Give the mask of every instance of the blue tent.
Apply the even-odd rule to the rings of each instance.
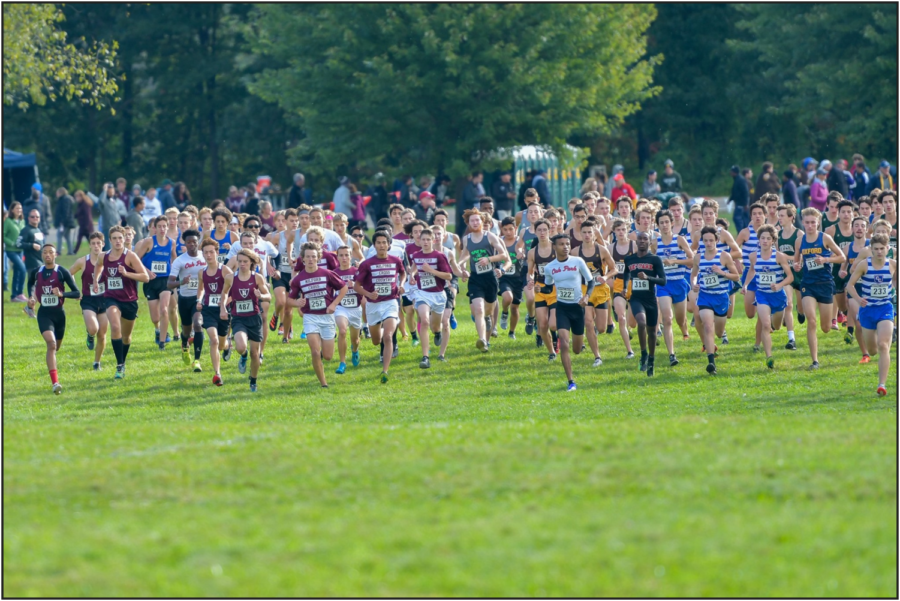
[[[35,153],[25,154],[4,148],[3,157],[3,183],[2,187],[4,207],[8,207],[12,200],[25,200],[31,193],[31,187],[38,179],[38,171]]]

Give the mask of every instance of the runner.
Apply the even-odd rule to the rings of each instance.
[[[410,276],[406,288],[406,294],[401,297],[401,308],[404,315],[408,330],[411,335],[411,343],[413,347],[419,346],[419,329],[420,325],[417,321],[418,318],[416,310],[415,301],[417,290],[417,286],[414,279]],[[414,220],[407,223],[404,227],[404,232],[407,237],[405,251],[408,257],[420,251],[419,237],[423,229],[429,226],[424,222],[419,220]]]
[[[694,205],[689,212],[688,220],[690,225],[690,230],[685,238],[695,255],[699,252],[699,244],[694,242],[702,240],[701,231],[704,226],[704,222],[699,205]],[[687,300],[687,311],[691,313],[692,317],[690,325],[693,329],[696,325],[697,312],[696,301],[698,294],[693,288],[688,280],[688,286],[689,290]],[[687,270],[685,276],[689,279],[690,270]]]
[[[853,272],[855,262],[858,256],[866,251],[870,244],[866,237],[869,223],[867,218],[861,215],[853,219],[852,224],[853,240],[847,248],[845,252],[847,259],[839,271],[839,277],[848,281],[850,276]],[[845,343],[852,344],[854,335],[863,356],[859,363],[868,363],[870,359],[861,330],[858,323],[859,303],[848,292],[848,325],[844,339]],[[861,284],[857,283],[856,287],[859,294],[861,290]]]
[[[636,241],[638,233],[645,233],[652,238],[656,238],[656,232],[653,231],[652,226],[654,217],[653,212],[646,202],[640,206],[635,212],[635,220],[632,231],[628,235],[629,239]]]
[[[854,238],[852,224],[854,216],[854,204],[848,200],[842,200],[837,204],[838,216],[838,222],[826,229],[825,233],[831,236],[844,253],[845,255]],[[840,274],[844,264],[835,264],[831,270],[835,285],[835,300],[837,307],[838,314],[832,321],[832,330],[838,329],[838,324],[846,323],[847,319],[848,305],[845,289],[849,273],[842,278]]]
[[[674,350],[673,317],[681,328],[683,340],[689,339],[686,316],[687,294],[690,286],[687,277],[690,272],[690,267],[693,263],[693,253],[687,240],[681,235],[674,235],[672,229],[674,218],[668,210],[662,210],[655,215],[659,234],[651,243],[651,253],[659,257],[662,261],[666,277],[666,283],[655,288],[659,308],[662,318],[662,328],[664,341],[669,354],[670,367],[679,364]]]
[[[793,309],[796,305],[798,313],[798,320],[801,325],[806,321],[803,312],[800,291],[803,273],[793,270],[793,256],[797,237],[801,231],[795,227],[796,207],[790,203],[779,206],[778,213],[781,228],[778,234],[777,245],[778,251],[787,255],[793,271],[793,281],[784,288],[787,300],[784,316],[784,323],[788,336],[788,341],[784,349],[791,350],[797,350],[794,330]]]
[[[336,308],[334,315],[337,332],[339,357],[340,363],[335,373],[344,374],[346,370],[346,354],[347,348],[346,335],[349,328],[351,341],[351,359],[353,367],[359,367],[359,350],[360,332],[362,328],[363,311],[360,297],[352,287],[357,273],[357,267],[352,266],[352,256],[350,247],[340,247],[337,252],[339,267],[332,271],[345,282],[348,287],[348,291]]]
[[[377,230],[373,236],[373,244],[376,254],[361,263],[354,284],[356,293],[367,298],[367,323],[371,333],[373,345],[378,346],[384,341],[382,356],[383,367],[380,379],[384,385],[388,380],[388,373],[394,346],[392,336],[400,320],[398,298],[404,291],[406,272],[402,260],[388,254],[392,241],[388,230]]]
[[[788,299],[783,289],[791,283],[793,276],[788,256],[774,248],[777,237],[774,226],[765,224],[756,229],[759,245],[758,250],[750,256],[749,272],[744,279],[744,295],[751,282],[756,283],[757,336],[762,338],[762,343],[766,356],[766,364],[769,369],[774,369],[774,358],[772,354],[772,332],[780,329]]]
[[[889,242],[889,249],[895,256],[897,252],[898,233],[897,195],[895,191],[891,190],[885,190],[879,194],[878,199],[882,206],[883,212],[877,219],[884,220],[890,225]]]
[[[613,286],[613,308],[619,324],[619,330],[627,353],[625,358],[630,359],[635,357],[630,341],[632,336],[628,328],[636,326],[633,316],[628,315],[628,300],[630,296],[630,291],[625,284],[625,259],[635,252],[634,241],[628,238],[627,233],[628,224],[620,219],[616,219],[613,224],[613,233],[609,251],[616,268],[616,274]],[[627,199],[630,207],[630,199]]]
[[[557,299],[556,306],[556,322],[559,341],[559,353],[568,382],[567,391],[575,391],[577,387],[574,380],[570,352],[570,335],[572,336],[571,350],[576,356],[582,352],[585,326],[585,308],[595,287],[595,282],[592,274],[581,257],[570,256],[570,240],[566,234],[560,234],[553,237],[551,241],[555,256],[544,268],[544,283],[548,286],[555,286]],[[587,282],[586,294],[582,294],[581,281]]]
[[[491,319],[499,288],[499,278],[503,272],[511,263],[504,246],[499,237],[483,229],[487,217],[473,208],[464,212],[463,217],[468,226],[468,233],[463,241],[463,249],[458,260],[462,264],[469,259],[469,270],[463,269],[463,279],[468,278],[468,295],[478,337],[476,347],[484,353],[490,349],[488,338],[493,329]]]
[[[858,261],[848,283],[848,291],[860,306],[859,321],[869,355],[879,353],[878,370],[879,384],[877,394],[884,397],[887,393],[886,384],[890,366],[890,349],[894,328],[895,314],[892,299],[893,291],[897,281],[897,262],[886,257],[891,238],[884,234],[875,234],[870,242],[871,255],[863,261]],[[862,294],[858,293],[855,284],[861,283]]]
[[[672,217],[672,233],[678,236],[686,237],[690,230],[690,221],[684,217],[684,202],[678,195],[669,199],[668,204],[668,210]]]
[[[858,209],[858,215],[866,219],[867,223],[870,224],[874,222],[874,214],[871,200],[869,196],[865,195],[855,200],[856,200]]]
[[[228,252],[233,244],[239,241],[238,235],[229,230],[229,225],[233,218],[232,212],[225,208],[216,209],[212,214],[214,229],[207,235],[218,244],[218,250],[217,261],[220,265],[224,265],[227,261]]]
[[[583,242],[580,248],[576,250],[575,255],[583,260],[592,274],[592,278],[595,285],[592,293],[588,297],[588,303],[585,308],[584,314],[588,343],[594,355],[593,367],[599,367],[602,363],[597,334],[605,330],[608,318],[609,308],[611,298],[609,282],[613,282],[616,274],[616,266],[608,250],[602,245],[595,241],[596,231],[596,223],[589,218],[581,226]],[[582,293],[587,295],[587,285],[582,285]]]
[[[747,227],[740,231],[735,241],[741,247],[741,258],[743,269],[740,284],[743,291],[745,315],[752,320],[756,315],[756,304],[755,299],[756,283],[752,280],[748,280],[747,276],[751,262],[750,257],[755,254],[759,247],[757,232],[758,228],[765,224],[766,208],[762,201],[767,200],[769,195],[765,193],[760,202],[753,203],[749,208],[750,216],[750,222]],[[757,329],[754,349],[758,352],[761,343],[759,321],[757,319]]]
[[[441,333],[439,361],[446,362],[445,354],[449,343],[451,329],[455,328],[456,323],[452,313],[458,291],[458,280],[462,272],[456,260],[456,251],[448,246],[452,241],[449,236],[453,235],[444,230],[440,225],[433,225],[431,229],[434,234],[434,244],[436,249],[440,245],[442,250],[450,265],[453,276],[444,289],[447,299],[447,303],[441,319]]]
[[[201,325],[206,331],[209,338],[211,363],[214,373],[212,383],[217,386],[223,386],[220,369],[219,349],[224,351],[222,358],[227,361],[230,356],[231,352],[228,336],[229,320],[220,318],[220,311],[222,306],[227,306],[226,300],[223,296],[226,280],[231,281],[234,274],[227,266],[219,263],[217,259],[220,255],[218,242],[210,237],[206,237],[201,244],[202,255],[207,267],[200,272],[200,283],[197,296],[197,311],[199,312]]]
[[[191,359],[188,347],[189,340],[193,338],[194,356],[192,368],[196,374],[202,371],[199,359],[202,353],[203,339],[203,322],[197,300],[200,272],[206,268],[206,263],[199,251],[200,233],[196,230],[190,229],[183,232],[181,236],[184,242],[185,252],[177,257],[172,263],[167,285],[170,290],[178,289],[177,303],[182,330],[181,335],[182,359],[185,365],[191,365]]]
[[[41,305],[37,312],[37,323],[42,336],[46,344],[46,363],[52,385],[52,392],[57,395],[61,394],[62,387],[59,381],[56,356],[62,344],[66,327],[66,316],[63,307],[65,298],[78,299],[81,294],[68,270],[56,264],[57,249],[51,244],[45,244],[41,251],[43,266],[31,271],[28,278],[27,289],[32,291],[27,303],[28,309],[33,310],[38,301]],[[70,291],[64,291],[67,285]]]
[[[766,219],[765,223],[774,227],[777,232],[781,226],[779,217],[778,216],[778,210],[781,205],[781,201],[778,194],[771,193],[769,194],[764,194],[760,200],[766,207]],[[762,198],[766,198],[764,202]]]
[[[175,242],[168,237],[168,222],[165,217],[161,216],[154,219],[152,227],[155,235],[140,241],[137,245],[135,251],[148,273],[149,281],[143,285],[144,296],[147,300],[151,318],[155,329],[155,342],[160,350],[164,350],[166,343],[172,341],[168,334],[168,327],[169,317],[167,309],[169,305],[171,293],[167,287],[167,282],[171,264],[175,257]]]
[[[71,269],[71,273],[73,277],[81,271],[81,286],[82,294],[80,302],[80,306],[87,333],[87,348],[94,351],[93,369],[96,371],[100,370],[100,362],[106,343],[106,335],[108,328],[108,321],[105,314],[105,304],[103,300],[104,287],[97,295],[92,291],[93,273],[103,251],[104,239],[102,232],[93,232],[89,238],[90,250],[89,254],[76,260]]]
[[[178,224],[179,211],[176,207],[171,207],[164,212],[167,222],[167,236],[173,241],[174,251],[171,261],[184,251],[179,251],[180,235]],[[172,330],[171,340],[167,333],[166,339],[166,343],[180,340],[180,331],[178,321],[177,300],[177,296],[170,293],[167,311],[169,324]],[[160,305],[160,311],[165,310],[166,305]]]
[[[104,297],[105,307],[111,333],[111,341],[117,362],[115,379],[123,379],[125,375],[125,365],[131,342],[131,336],[138,312],[137,291],[137,281],[145,283],[149,281],[149,275],[137,255],[124,248],[124,228],[114,225],[109,231],[111,250],[105,253],[94,269],[92,290],[99,295],[101,282],[105,288]]]
[[[291,331],[285,332],[283,326],[287,292],[294,272],[294,237],[299,225],[299,217],[295,209],[286,209],[284,220],[286,227],[283,231],[276,231],[269,235],[266,240],[276,246],[279,258],[278,265],[278,275],[273,275],[271,279],[272,287],[272,293],[275,298],[275,310],[268,324],[270,331],[278,330],[283,343],[287,343],[291,336]],[[279,321],[283,322],[279,328]]]
[[[443,247],[445,248],[447,257],[451,261],[451,265],[455,265],[457,253],[461,251],[461,241],[458,235],[452,232],[447,231],[447,227],[449,222],[449,215],[444,209],[438,209],[435,213],[433,221],[435,225],[441,227],[444,233]],[[455,305],[455,301],[459,291],[458,275],[454,270],[454,276],[448,286],[446,291],[448,299],[448,303],[447,307],[451,311],[444,313],[444,321],[448,322],[451,329],[456,329],[457,323],[454,313]],[[449,336],[445,334],[442,341],[442,348],[445,349]],[[439,359],[443,360],[443,351]]]
[[[264,329],[261,301],[269,301],[271,297],[264,276],[259,272],[261,260],[259,255],[252,249],[243,249],[238,251],[234,258],[239,270],[233,277],[225,277],[222,299],[230,303],[232,326],[235,347],[240,356],[238,368],[241,374],[246,373],[249,340],[250,370],[250,392],[257,392],[257,380],[261,359],[260,347],[263,339]],[[220,307],[220,320],[228,320],[228,307],[223,303]]]
[[[291,281],[288,297],[303,315],[303,325],[309,345],[313,368],[322,388],[327,388],[323,361],[330,361],[334,355],[335,322],[334,315],[336,308],[340,305],[348,290],[348,284],[335,273],[319,266],[319,247],[316,243],[309,242],[302,244],[300,257],[304,268]]]
[[[519,318],[519,306],[522,301],[525,282],[522,268],[524,263],[525,253],[524,249],[519,247],[519,238],[516,233],[516,226],[514,217],[505,217],[501,223],[501,231],[503,243],[511,260],[511,266],[504,270],[499,282],[499,288],[502,304],[502,310],[500,318],[500,329],[509,330],[508,337],[512,340],[516,340],[515,331]]]
[[[434,345],[440,348],[442,335],[441,322],[447,299],[444,290],[445,284],[453,277],[451,266],[444,253],[434,248],[434,232],[426,227],[419,234],[421,251],[413,253],[410,258],[410,278],[418,289],[415,298],[415,306],[420,323],[425,327],[429,326],[434,336]],[[426,369],[430,367],[429,348],[429,336],[426,330],[421,338],[422,356],[420,368]]]
[[[212,211],[209,207],[202,207],[199,212],[199,230],[202,236],[210,237],[209,236],[214,227],[214,221]]]
[[[577,249],[582,245],[583,241],[581,237],[581,226],[587,218],[587,207],[577,199],[573,199],[579,202],[572,207],[572,221],[568,224],[568,228],[564,233],[570,237],[571,249]]]
[[[636,234],[636,252],[624,258],[626,285],[630,283],[631,295],[629,302],[630,308],[638,325],[638,334],[641,350],[640,371],[646,371],[648,376],[653,376],[654,372],[655,349],[657,344],[657,331],[659,316],[656,287],[667,285],[667,276],[661,259],[650,252],[650,233],[639,230]]]
[[[538,337],[549,352],[548,357],[551,362],[557,358],[550,331],[556,332],[557,328],[555,306],[557,301],[555,288],[551,285],[547,284],[545,280],[546,265],[554,260],[555,254],[550,236],[551,226],[546,220],[541,219],[533,224],[538,241],[527,254],[528,273],[526,281],[526,289],[534,289],[536,320],[538,328]]]
[[[841,192],[833,191],[828,194],[827,199],[826,212],[822,214],[821,221],[821,231],[825,232],[827,230],[831,228],[838,223],[839,219],[838,204],[844,199],[840,193]]]
[[[333,230],[343,241],[345,246],[351,249],[351,263],[355,266],[365,258],[362,249],[361,238],[364,238],[364,232],[360,227],[363,236],[359,239],[347,233],[348,224],[349,225],[347,216],[341,213],[336,213],[333,219]],[[289,216],[289,212],[285,211],[286,215]]]
[[[703,217],[705,226],[716,227],[718,232],[718,241],[717,248],[729,252],[735,263],[742,261],[742,253],[740,247],[736,242],[733,236],[728,230],[727,222],[720,220],[725,224],[724,226],[719,222],[718,213],[719,207],[718,202],[713,199],[706,199],[701,204],[701,213]],[[727,316],[728,320],[732,317],[734,309],[734,294],[740,289],[740,285],[735,282],[731,282],[731,288],[729,292],[729,306]],[[728,344],[727,334],[723,328],[721,335],[723,346]],[[699,248],[693,249],[697,253],[700,249]],[[702,243],[702,240],[698,240],[697,244]]]
[[[525,217],[521,223],[529,223],[520,231],[516,249],[517,256],[520,250],[524,257],[521,269],[527,280],[528,266],[527,256],[529,252],[537,242],[537,235],[534,230],[534,224],[542,218],[543,211],[538,200],[533,199],[524,213]],[[525,292],[526,307],[527,311],[525,330],[526,335],[532,335],[536,321],[535,312],[535,291],[526,287]],[[539,333],[536,340],[541,340]]]
[[[819,368],[818,355],[818,344],[816,330],[816,308],[818,307],[822,331],[827,334],[830,330],[833,308],[834,282],[831,269],[826,267],[825,263],[843,263],[846,257],[830,236],[819,231],[821,212],[811,207],[801,212],[805,235],[799,236],[795,244],[794,271],[803,270],[801,296],[807,323],[807,336],[812,362],[810,369],[815,370]]]
[[[697,302],[699,321],[697,329],[704,346],[703,349],[708,358],[707,373],[716,375],[717,371],[715,360],[718,348],[715,344],[715,335],[723,336],[728,312],[731,283],[740,280],[740,273],[731,255],[718,247],[720,231],[715,227],[705,226],[701,231],[701,250],[695,254],[690,278],[694,291],[698,293]]]

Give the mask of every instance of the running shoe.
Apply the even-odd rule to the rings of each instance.
[[[287,344],[289,342],[287,337],[283,337],[282,339],[282,343],[285,344]]]
[[[537,348],[541,348],[543,345],[543,340],[541,336],[537,334],[536,339],[536,344]]]
[[[690,339],[690,335],[688,334],[683,334],[683,341],[688,341]]]
[[[769,356],[771,357],[767,357],[766,362],[766,366],[770,369],[774,369],[774,357]]]
[[[679,362],[677,359],[675,354],[670,354],[669,357],[670,363],[670,367],[678,366]]]
[[[223,386],[223,381],[220,375],[219,374],[215,374],[213,378],[212,383],[216,386],[220,387]]]
[[[457,329],[457,321],[454,313],[451,313],[450,320],[450,326],[453,330]]]
[[[119,365],[121,366],[117,366],[115,374],[114,379],[123,379],[125,374],[124,371],[124,366]]]
[[[301,333],[300,339],[302,340],[306,340],[307,338],[305,331]]]
[[[344,362],[340,362],[339,365],[336,370],[335,373],[341,375],[345,373],[346,371],[346,365]]]
[[[722,344],[725,345],[729,344],[727,333],[723,332],[722,337]]]
[[[793,340],[789,340],[785,346],[785,349],[794,351],[797,350],[796,342]]]
[[[175,334],[173,338],[171,339],[177,342],[180,341],[180,334]],[[171,341],[168,335],[167,336],[167,342],[169,342]]]
[[[262,364],[263,363],[264,357],[263,353],[260,353],[259,358],[260,364]]]
[[[647,370],[648,361],[648,357],[643,355],[642,355],[640,359],[640,363],[639,368],[642,372]]]
[[[371,335],[367,326],[364,326],[363,328],[363,332],[365,336],[366,339],[370,339],[371,337]],[[291,330],[292,332],[292,327]]]
[[[496,327],[491,331],[491,337],[496,338],[498,337],[498,331]]]
[[[500,329],[505,330],[509,329],[508,328],[508,313],[501,313],[500,325]]]
[[[762,350],[761,349],[760,345],[754,345],[753,347],[753,351],[754,353],[758,353]]]
[[[30,307],[26,305],[23,309],[23,310],[28,317],[32,319],[36,317],[34,310]]]
[[[548,356],[548,361],[550,362],[554,361],[557,357],[557,354],[555,353],[549,353]]]
[[[527,316],[526,319],[525,329],[526,335],[532,335],[534,330],[534,318],[531,316]]]
[[[392,353],[392,359],[396,359],[399,355],[399,346],[395,344]]]
[[[864,354],[859,362],[859,364],[866,364],[870,363],[870,357],[868,354]]]
[[[713,363],[708,363],[706,367],[706,370],[708,374],[712,375],[716,375],[717,373],[717,369],[715,364]]]
[[[89,335],[88,334],[86,343],[87,345],[87,349],[90,351],[94,350],[95,346],[95,341],[93,336]]]
[[[272,317],[269,323],[269,327],[270,331],[275,331],[278,326],[278,320],[277,313],[272,315]]]
[[[442,341],[442,332],[438,332],[434,333],[434,345],[439,347]]]
[[[430,360],[428,356],[424,356],[420,362],[419,367],[422,369],[427,369],[431,367],[430,362]]]
[[[160,351],[164,351],[165,349],[165,344],[164,342],[160,342],[158,345],[158,347]]]
[[[411,343],[412,347],[416,347],[419,346],[420,342],[417,336],[413,335]]]
[[[278,336],[285,337],[284,328],[283,324],[282,324],[278,326]]]
[[[886,388],[884,385],[880,385],[877,389],[877,395],[880,396],[886,396],[887,392]]]
[[[243,375],[246,371],[247,365],[247,359],[248,359],[247,355],[241,355],[239,361],[238,365],[239,373]]]
[[[62,390],[62,388],[61,384],[57,382],[57,383],[53,384],[52,388],[53,394],[57,395],[61,394]]]
[[[628,336],[629,340],[632,340],[633,338],[633,332],[630,330],[628,330]]]
[[[476,348],[483,352],[487,352],[487,345],[486,341],[482,339],[478,339],[476,342]]]
[[[183,362],[186,366],[191,364],[191,357],[188,349],[186,348],[182,348],[182,360]]]
[[[94,362],[93,365],[93,370],[96,371],[100,371],[101,369],[101,364],[98,362]]]
[[[193,371],[194,373],[198,373],[202,372],[202,368],[199,360],[194,360],[193,363]]]
[[[626,355],[625,359],[631,359],[635,357],[635,355],[633,351],[629,351]]]
[[[601,357],[596,357],[593,363],[593,367],[597,367],[601,366],[603,362]]]
[[[508,338],[511,340],[516,340],[516,336],[514,332],[509,332],[508,334]]]
[[[654,374],[654,364],[650,363],[648,363],[646,371],[648,377],[652,377]]]
[[[805,314],[801,313],[798,313],[798,321],[801,325],[805,323],[806,319]]]
[[[486,315],[485,320],[485,327],[486,325],[485,331],[489,333],[493,333],[493,329],[492,318]]]
[[[388,375],[386,372],[382,372],[380,378],[380,380],[382,384],[386,384],[388,381]]]
[[[229,343],[229,346],[223,351],[223,355],[222,356],[223,360],[227,362],[231,357],[233,348]]]
[[[22,294],[20,294],[15,297],[11,298],[11,302],[18,303],[27,303],[27,298]]]
[[[840,328],[839,327],[837,319],[833,319],[832,321],[831,330],[837,330]]]
[[[447,360],[444,355],[439,355],[438,358],[439,361],[443,362],[447,362]]]
[[[171,336],[170,336],[167,334],[165,341],[167,344],[171,342],[172,340]]]
[[[352,351],[351,356],[351,362],[354,367],[358,367],[360,362],[360,358],[359,351]]]
[[[250,392],[255,393],[257,392],[257,384],[255,383],[251,383],[250,386]]]
[[[813,361],[811,365],[810,365],[808,369],[811,371],[814,371],[819,369],[819,362],[817,361]]]
[[[570,382],[567,387],[567,392],[577,391],[577,387],[574,381]]]
[[[848,345],[852,343],[854,338],[852,333],[851,333],[849,329],[847,329],[846,331],[845,329],[844,342]]]
[[[608,335],[614,333],[615,329],[615,324],[609,324],[606,329],[606,334]]]

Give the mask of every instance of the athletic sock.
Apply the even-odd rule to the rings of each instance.
[[[49,370],[49,374],[51,381],[54,385],[58,383],[58,371],[55,369],[51,369],[53,370]]]
[[[790,341],[794,342],[795,340],[794,330],[788,330],[787,333],[789,341]]]
[[[418,334],[417,332],[413,332],[411,336],[414,341],[418,340]]]
[[[397,349],[397,334],[396,329],[395,331],[392,335],[392,341],[395,349],[396,347]]]
[[[189,336],[181,336],[181,339],[182,351],[187,351],[188,349],[188,342]]]
[[[122,365],[123,361],[122,357],[123,349],[122,339],[121,338],[117,339],[112,339],[111,342],[116,360],[117,365]]]
[[[200,332],[194,332],[194,356],[195,360],[199,360],[202,352],[204,337],[202,329]]]
[[[255,385],[257,382],[257,378],[251,376],[249,379],[251,385]]]
[[[708,361],[710,364],[714,363],[715,358],[714,354],[708,354],[707,357],[708,357]]]
[[[558,343],[558,339],[557,332],[555,331],[551,331],[552,341],[554,345],[554,346]]]
[[[848,326],[847,329],[848,333],[852,336],[854,334],[854,330],[855,330],[854,326]]]
[[[122,364],[124,365],[127,359],[127,355],[130,348],[130,343],[128,344],[123,344],[122,347]]]
[[[384,354],[384,344],[383,340],[380,344],[380,356],[383,356]]]

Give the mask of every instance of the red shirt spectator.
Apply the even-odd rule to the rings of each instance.
[[[623,174],[619,173],[613,178],[615,185],[611,192],[611,199],[614,207],[617,199],[623,196],[628,196],[632,201],[632,205],[636,204],[637,196],[636,192],[630,185],[625,182]]]

